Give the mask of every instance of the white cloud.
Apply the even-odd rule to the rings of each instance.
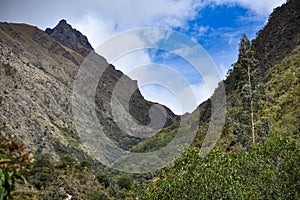
[[[154,102],[158,102],[163,105],[167,106],[169,108],[176,114],[182,114],[182,110],[180,102],[176,95],[165,87],[158,86],[154,84],[149,84],[140,87],[140,90],[143,96],[147,99]]]
[[[172,26],[180,24],[184,21],[186,17],[191,17],[196,14],[195,11],[195,7],[199,6],[199,3],[195,3],[198,1],[192,0],[179,1],[175,0],[151,0],[153,1],[145,0],[114,0],[106,1],[90,0],[86,3],[90,3],[91,7],[93,7],[96,13],[101,16],[104,20],[113,20],[121,29],[128,28],[134,28],[142,26]]]
[[[100,44],[111,37],[115,32],[113,28],[114,26],[113,22],[106,21],[106,22],[98,18],[93,17],[89,15],[85,16],[81,20],[74,24],[72,25],[78,30],[79,30],[88,37],[89,41],[93,46],[95,48]]]
[[[133,51],[135,51],[147,47],[147,45],[144,40],[140,37],[136,31],[128,31],[130,32],[125,32],[121,34],[116,35],[112,37],[108,40],[104,42],[99,46],[96,49],[97,53],[98,53],[106,58],[108,62],[112,63],[116,61],[118,58],[128,54]]]
[[[184,26],[188,18],[191,19],[197,14],[197,8],[201,6],[201,4],[195,0],[187,0],[183,1],[173,0],[151,0],[153,1],[145,0],[128,0],[124,1],[114,0],[107,1],[89,0],[85,1],[85,5],[83,7],[88,9],[84,9],[80,14],[83,16],[76,21],[74,26],[88,36],[93,46],[95,47],[103,42],[111,36],[130,29],[146,27],[156,27],[171,28],[179,26]],[[88,10],[88,12],[84,11]]]
[[[246,8],[250,9],[259,15],[262,16],[266,17],[267,16],[271,13],[273,9],[283,4],[287,0],[208,0],[207,3],[209,2],[213,2],[217,4],[217,5],[230,4],[238,4]]]
[[[124,74],[128,74],[131,71],[143,65],[145,65],[151,63],[151,59],[147,51],[145,50],[139,50],[137,51],[131,52],[120,57],[112,63],[113,65],[118,66],[118,70],[119,68]],[[137,79],[139,79],[139,77],[134,77]],[[133,76],[132,78],[134,78]]]
[[[206,83],[210,91],[214,91],[214,90],[217,86],[218,82],[221,81],[221,77],[218,69],[217,68],[215,64],[209,55],[201,46],[197,45],[193,46],[184,46],[174,50],[173,52],[183,57],[184,58],[193,65],[193,66],[199,73],[203,78],[203,79]]]
[[[172,110],[175,114],[180,115],[184,114],[187,112],[191,113],[196,109],[198,105],[209,98],[211,94],[208,89],[204,83],[190,85],[185,88],[176,88],[176,90],[170,90],[170,88],[164,86],[160,86],[153,84],[144,85],[140,87],[141,92],[145,98],[151,101],[158,102],[166,106]],[[176,81],[175,79],[171,81]]]
[[[147,65],[141,66],[135,68],[127,74],[134,79],[139,79],[138,84],[142,94],[145,98],[151,101],[158,102],[170,108],[176,114],[183,114],[187,112],[191,112],[195,110],[200,103],[207,99],[214,92],[210,90],[205,81],[202,81],[194,84],[190,84],[188,80],[179,72],[175,70],[171,67],[166,65],[152,63]],[[209,81],[210,77],[205,77]]]
[[[179,115],[185,112],[194,110],[197,103],[195,96],[192,91],[188,82],[180,73],[169,66],[160,64],[156,64],[152,63],[147,65],[141,66],[138,67],[128,73],[129,76],[140,81],[138,81],[139,88],[141,88],[141,91],[145,98],[152,101],[159,102],[167,106]]]
[[[220,77],[217,68],[203,48],[195,42],[180,34],[159,29],[139,29],[133,31],[127,32],[119,35],[99,46],[99,53],[115,65],[133,79],[138,80],[138,85],[146,99],[159,102],[168,106],[176,113],[181,114],[187,112],[191,112],[199,105],[200,101],[207,99],[212,93],[220,80]],[[158,47],[166,49],[166,52],[170,52],[179,55],[191,64],[190,66],[182,65],[182,63],[175,60],[169,63],[172,66],[153,64],[149,54],[144,48],[149,47],[155,48]],[[191,85],[189,80],[196,74],[200,77]],[[209,90],[209,92],[203,92],[204,82]],[[178,97],[180,105],[178,105],[172,95]],[[172,92],[162,93],[162,87]],[[185,76],[188,72],[193,72],[193,75]],[[168,58],[168,56],[163,55],[164,58]],[[187,68],[189,67],[193,68],[193,70]],[[194,92],[197,88],[199,91]],[[170,41],[166,41],[169,37]],[[142,89],[144,87],[147,89]]]

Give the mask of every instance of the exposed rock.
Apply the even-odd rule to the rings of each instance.
[[[70,48],[72,49],[83,56],[87,56],[92,49],[93,51],[93,49],[86,36],[82,35],[80,32],[75,29],[73,29],[71,25],[68,24],[66,20],[62,19],[55,28],[51,29],[52,28],[47,28],[45,31],[46,33],[65,46]]]

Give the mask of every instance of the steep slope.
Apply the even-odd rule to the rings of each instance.
[[[300,46],[297,46],[289,55],[267,72],[267,78],[268,82],[266,83],[267,89],[267,95],[270,100],[266,106],[265,104],[265,111],[268,116],[271,120],[273,127],[273,131],[274,131],[283,135],[287,135],[295,138],[299,140],[300,135],[299,130],[300,132],[300,94],[299,90],[300,86]]]
[[[263,30],[259,31],[257,38],[253,42],[253,46],[256,53],[261,67],[265,69],[269,68],[281,62],[280,61],[284,58],[289,55],[294,48],[300,44],[300,1],[296,0],[288,0],[287,3],[280,7],[276,8],[270,16],[268,22]]]
[[[7,131],[21,139],[27,144],[36,152],[47,152],[52,153],[54,157],[60,145],[67,146],[73,140],[78,140],[71,117],[70,95],[74,77],[78,68],[73,61],[79,62],[80,55],[77,59],[72,54],[64,49],[59,43],[37,28],[23,24],[13,24],[1,23],[1,43],[1,89],[1,120],[1,124],[6,124],[9,128]]]
[[[69,154],[79,159],[88,159],[75,128],[72,117],[71,102],[73,84],[79,68],[85,57],[92,49],[85,36],[75,30],[63,20],[53,29],[47,29],[47,33],[29,25],[23,24],[15,24],[1,23],[0,26],[0,100],[0,123],[9,126],[3,134],[13,134],[26,143],[34,152],[41,153],[49,153],[54,159],[63,154]],[[126,76],[107,63],[103,57],[96,56],[105,65],[100,67],[107,67],[105,72],[99,81],[95,99],[99,121],[103,126],[105,133],[117,143],[121,148],[128,149],[133,145],[138,143],[141,139],[130,136],[124,133],[113,120],[110,105],[112,92],[116,84],[121,77],[125,80],[122,88],[125,93],[133,88],[137,88],[137,83]],[[141,124],[145,124],[149,123],[149,109],[154,103],[146,101],[137,89],[129,101],[130,112],[135,119]],[[178,117],[167,109],[167,119],[166,126],[178,121]]]

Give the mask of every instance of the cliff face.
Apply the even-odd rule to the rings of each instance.
[[[16,24],[0,23],[0,124],[6,124],[5,134],[13,134],[24,141],[34,151],[40,153],[45,152],[50,153],[54,157],[63,153],[67,153],[73,155],[78,158],[86,157],[84,150],[74,124],[72,116],[72,101],[71,101],[73,85],[79,68],[88,53],[93,50],[86,37],[79,32],[75,30],[63,20],[53,29],[48,29],[44,32],[36,27],[24,24]],[[100,67],[107,67],[98,84],[95,101],[97,109],[97,116],[106,134],[118,144],[121,148],[128,149],[142,140],[128,135],[123,132],[114,121],[110,105],[112,92],[116,84],[120,78],[124,79],[122,87],[123,92],[129,91],[133,88],[137,89],[130,97],[129,106],[129,112],[139,123],[144,124],[149,123],[149,109],[154,103],[145,100],[141,94],[137,88],[137,83],[107,63],[103,57],[96,56],[105,65]],[[165,127],[178,121],[178,117],[167,108],[167,121]]]

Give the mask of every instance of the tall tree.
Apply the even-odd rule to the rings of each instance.
[[[243,100],[243,106],[247,111],[249,113],[250,119],[250,123],[252,139],[252,143],[255,143],[255,127],[254,118],[253,97],[252,72],[256,67],[257,69],[258,62],[255,58],[255,52],[252,50],[251,45],[249,40],[245,34],[243,34],[239,46],[239,52],[238,61],[233,65],[233,69],[236,73],[236,79],[237,89],[241,89],[241,92]]]
[[[228,122],[228,127],[232,127],[230,129],[236,137],[237,141],[241,143],[245,147],[249,147],[251,143],[254,144],[258,142],[263,141],[265,136],[270,133],[271,129],[270,128],[269,120],[263,117],[262,109],[266,99],[265,94],[265,89],[262,70],[258,66],[258,62],[255,57],[255,53],[247,36],[244,34],[241,39],[239,47],[239,52],[238,61],[233,65],[233,69],[230,75],[233,77],[237,100],[234,104],[234,108],[231,112],[230,118]]]

